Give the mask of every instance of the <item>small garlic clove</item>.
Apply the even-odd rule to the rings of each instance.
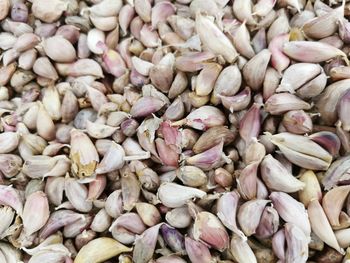
[[[4,132],[0,134],[0,153],[3,154],[9,153],[16,149],[19,143],[20,136],[18,133],[14,132]]]
[[[76,263],[83,263],[102,262],[118,255],[124,252],[129,252],[133,250],[123,245],[117,241],[111,238],[105,237],[99,237],[101,238],[94,239],[81,248],[78,253],[74,261]]]
[[[93,181],[89,183],[88,194],[87,200],[95,200],[100,197],[100,196],[105,189],[107,182],[106,176],[102,175],[97,175],[94,181]]]
[[[44,94],[42,100],[43,105],[49,115],[53,121],[57,121],[57,120],[61,119],[61,103],[59,94],[57,88],[54,86],[49,86],[44,90]]]
[[[35,192],[28,196],[24,206],[22,220],[23,218],[23,224],[25,233],[29,236],[42,228],[45,224],[49,218],[49,205],[48,200],[46,196],[43,192],[39,191]]]
[[[47,180],[45,187],[45,192],[47,196],[49,201],[56,206],[58,206],[62,203],[63,197],[64,188],[65,180],[63,177],[49,177]]]
[[[0,186],[0,202],[2,205],[6,205],[11,207],[15,210],[18,215],[22,216],[23,208],[23,202],[19,192],[11,186],[1,185]]]
[[[316,199],[320,201],[322,198],[322,192],[319,181],[318,180],[315,174],[312,170],[306,170],[308,171],[303,171],[299,176],[299,180],[305,184],[304,188],[303,189],[299,191],[299,200],[307,207],[310,201],[314,199]]]
[[[53,140],[55,137],[56,127],[55,129],[54,123],[51,117],[48,112],[45,108],[43,104],[39,101],[38,104],[39,109],[37,115],[36,124],[37,132],[40,136],[48,141]]]
[[[254,103],[244,115],[240,121],[239,129],[239,133],[241,137],[245,142],[248,145],[253,138],[257,138],[260,132],[261,121],[260,112],[261,105]]]
[[[121,186],[123,202],[123,208],[128,211],[132,210],[137,202],[139,201],[140,191],[141,190],[140,183],[137,178],[135,174],[127,170],[128,171],[126,171],[122,173]]]
[[[0,215],[2,219],[2,223],[0,227],[0,237],[3,238],[3,233],[4,235],[12,223],[15,216],[15,211],[12,210],[11,207],[7,206],[3,206],[5,207],[0,208]],[[0,249],[1,251],[1,246]]]
[[[41,57],[37,59],[36,59],[33,65],[33,71],[38,75],[49,79],[56,80],[58,79],[58,75],[55,68],[47,57]]]
[[[236,16],[238,20],[242,21],[242,22],[246,20],[248,25],[254,25],[257,23],[256,22],[253,16],[253,6],[252,1],[238,0],[239,1],[235,1],[233,5],[233,12],[235,16]]]
[[[225,108],[230,110],[231,113],[245,109],[249,104],[251,100],[251,89],[247,86],[239,93],[234,96],[230,96],[218,95],[218,96],[221,100],[222,103]]]
[[[288,112],[284,114],[282,122],[284,127],[290,132],[296,134],[302,134],[309,133],[312,131],[313,127],[312,119],[311,119],[310,115],[306,113],[302,110],[294,110]]]
[[[339,119],[341,122],[342,126],[345,131],[350,131],[350,124],[347,118],[347,112],[349,112],[350,98],[350,91],[348,90],[342,96],[338,103],[338,113]]]
[[[308,206],[308,212],[311,226],[314,233],[323,241],[328,245],[336,250],[343,255],[344,251],[339,245],[330,224],[324,211],[321,205],[318,200],[311,200]]]
[[[195,188],[184,186],[178,185],[180,184],[170,183],[162,183],[158,189],[157,195],[159,199],[165,206],[173,208],[180,207],[187,203],[187,201],[192,199],[195,198],[203,198],[206,194],[205,192]]]
[[[97,139],[102,139],[108,137],[109,137],[113,134],[114,134],[117,129],[116,127],[113,127],[106,125],[94,122],[87,120],[86,123],[86,128],[87,132],[90,136],[91,137]]]
[[[95,60],[86,58],[87,59],[80,59],[75,62],[71,63],[56,63],[55,65],[56,69],[60,75],[65,76],[77,77],[90,75],[95,77],[100,78],[104,76],[103,73],[101,66]]]
[[[176,170],[176,176],[181,180],[184,185],[192,187],[198,187],[202,186],[206,184],[208,179],[206,174],[199,168],[195,166],[182,166]]]
[[[164,105],[163,101],[159,99],[154,97],[147,96],[139,99],[132,107],[130,111],[130,113],[133,117],[137,118],[141,117],[145,117],[160,110]]]
[[[69,41],[64,38],[60,36],[54,36],[49,38],[44,41],[44,48],[45,52],[49,58],[56,62],[67,63],[72,62],[76,59],[76,54],[75,50],[73,46]]]

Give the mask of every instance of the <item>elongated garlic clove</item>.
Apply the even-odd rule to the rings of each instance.
[[[323,241],[328,245],[338,251],[338,252],[343,254],[344,252],[342,248],[339,245],[330,224],[324,211],[318,200],[312,200],[309,204],[308,208],[308,212],[310,220],[310,222],[313,232]]]

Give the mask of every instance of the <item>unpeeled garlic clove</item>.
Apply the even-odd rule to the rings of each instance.
[[[220,143],[205,151],[196,155],[190,157],[186,159],[186,163],[197,167],[205,171],[211,170],[212,169],[217,168],[224,163],[228,161],[224,155],[223,150],[223,141],[220,142]]]
[[[310,201],[314,199],[316,199],[320,201],[322,198],[322,192],[319,181],[318,180],[315,174],[312,170],[308,170],[306,171],[302,171],[300,175],[299,176],[299,180],[305,184],[304,188],[303,189],[299,191],[299,200],[307,207]]]
[[[307,212],[303,204],[297,201],[289,195],[285,193],[281,192],[271,192],[270,197],[274,206],[280,216],[285,222],[294,224],[300,228],[304,232],[307,237],[309,237],[311,232],[310,222],[309,221]]]
[[[149,228],[142,233],[141,235],[136,237],[135,243],[133,251],[133,259],[135,263],[145,263],[152,259],[157,242],[158,235],[160,226],[163,224],[161,223]]]
[[[122,7],[122,1],[120,0],[112,1],[114,0],[103,0],[91,6],[89,10],[90,10],[90,12],[96,15],[104,17],[110,16],[114,16],[118,15],[119,12]]]
[[[189,237],[185,237],[185,245],[186,251],[191,262],[196,263],[208,263],[212,262],[212,257],[208,247],[201,242],[195,240]]]
[[[60,210],[56,211],[51,214],[49,219],[46,224],[41,230],[39,236],[39,238],[44,239],[54,233],[59,229],[64,226],[71,224],[81,219],[84,216],[81,214],[79,214],[70,210]]]
[[[205,192],[195,188],[184,186],[178,185],[180,184],[170,183],[162,183],[158,189],[157,195],[159,199],[165,206],[173,208],[180,207],[187,203],[188,200],[195,198],[203,198],[206,194]]]
[[[173,252],[178,253],[183,255],[187,253],[185,251],[184,236],[175,228],[171,227],[166,224],[162,224],[160,231],[165,242],[170,248]]]
[[[265,207],[270,201],[268,200],[261,200],[257,199],[255,200],[251,200],[246,202],[242,205],[240,206],[237,217],[240,226],[245,235],[248,236],[254,235],[258,226],[263,212]]]
[[[325,190],[329,190],[336,186],[340,182],[342,177],[350,167],[350,157],[343,157],[341,158],[340,158],[334,162],[332,164],[326,172],[325,175],[322,180],[322,184],[324,185],[325,189]]]
[[[235,234],[233,234],[230,244],[230,251],[235,260],[239,262],[246,263],[257,263],[257,261],[256,257],[254,253],[249,245],[247,240],[244,240]]]
[[[54,36],[49,38],[44,41],[44,50],[48,57],[52,59],[52,60],[56,62],[67,63],[72,62],[76,59],[76,54],[75,50],[73,46],[69,41],[64,38],[60,36]]]
[[[277,257],[277,258],[281,260],[285,260],[285,256],[286,252],[285,245],[286,242],[285,237],[285,230],[286,229],[282,228],[273,235],[272,240],[272,248],[274,253]],[[292,224],[291,224],[292,226],[294,225]]]
[[[260,89],[262,86],[266,72],[267,68],[269,62],[271,57],[271,53],[268,49],[264,49],[257,54],[245,64],[242,70],[242,73],[244,78],[246,82],[249,87],[256,91]]]
[[[1,185],[0,186],[0,202],[2,205],[6,205],[11,207],[15,210],[18,215],[22,216],[23,208],[23,202],[19,192],[11,186]]]
[[[23,218],[23,224],[25,233],[29,236],[42,228],[45,224],[49,218],[49,205],[48,200],[46,196],[43,192],[39,191],[35,192],[28,196],[24,206],[22,220]]]
[[[229,247],[229,238],[228,234],[226,230],[217,217],[212,214],[208,212],[204,211],[205,212],[199,212],[196,216],[195,221],[193,226],[193,230],[194,240],[201,241],[217,250],[222,251]]]
[[[270,155],[265,156],[260,166],[261,177],[268,188],[272,190],[278,191],[282,191],[288,193],[294,192],[304,189],[305,184],[294,177],[279,161],[274,158]]]
[[[338,103],[338,115],[339,119],[341,122],[342,126],[345,131],[350,131],[350,124],[346,115],[348,115],[345,113],[349,112],[350,98],[350,90],[347,90],[342,96]]]
[[[336,227],[340,225],[339,218],[340,213],[343,207],[347,197],[350,191],[350,187],[346,186],[339,186],[335,188],[334,188],[327,192],[326,193],[323,197],[322,202],[322,206],[325,213],[331,226]]]
[[[45,192],[47,196],[49,201],[56,206],[58,206],[62,203],[63,197],[64,188],[65,180],[63,177],[49,177],[47,180],[45,187]]]
[[[249,104],[251,100],[251,90],[247,85],[243,90],[234,96],[230,96],[218,95],[218,96],[221,100],[222,103],[225,108],[230,110],[231,113],[245,109]]]
[[[12,210],[11,207],[7,206],[3,206],[5,207],[0,208],[0,214],[2,219],[2,223],[0,227],[0,237],[3,238],[3,234],[6,234],[6,232],[12,223],[15,215],[15,211]]]
[[[307,259],[309,255],[308,250],[309,237],[305,235],[305,233],[298,226],[294,225],[291,223],[286,223],[284,229],[285,239],[287,247],[285,254],[285,262],[306,262]]]
[[[121,186],[123,203],[123,208],[128,211],[132,210],[135,205],[139,200],[140,192],[141,188],[140,183],[137,178],[136,175],[126,168],[126,170],[122,172]]]
[[[324,211],[318,200],[311,200],[308,206],[308,212],[311,226],[314,233],[323,241],[328,245],[336,250],[343,255],[344,251],[339,245],[330,224]]]
[[[270,50],[271,54],[271,65],[276,69],[278,73],[280,73],[288,67],[290,63],[290,59],[283,52],[283,45],[289,41],[290,34],[282,34],[274,37],[269,43],[268,49]]]
[[[132,244],[135,240],[136,235],[139,234],[143,233],[146,229],[146,228],[138,214],[134,213],[125,213],[127,214],[123,214],[116,219],[110,227],[109,230],[112,234],[113,238],[114,238],[123,244],[127,245]]]
[[[18,133],[14,132],[4,132],[0,134],[0,153],[2,154],[11,152],[15,149],[16,149],[19,143],[19,141],[20,137]]]
[[[166,213],[165,218],[168,224],[174,227],[179,228],[185,228],[189,226],[191,224],[192,220],[192,219],[189,213],[187,206],[183,206],[183,207],[174,208]]]
[[[154,205],[147,203],[139,202],[141,203],[136,203],[135,207],[138,214],[142,220],[145,225],[149,226],[153,226],[157,224],[161,221],[161,216],[158,210]]]
[[[33,71],[38,75],[49,79],[56,80],[58,79],[58,75],[54,67],[50,61],[47,57],[41,57],[37,59],[36,59],[33,65]]]
[[[176,171],[176,176],[181,180],[184,185],[192,187],[199,187],[205,184],[206,184],[208,179],[206,174],[199,168],[195,166],[185,166],[178,168]]]
[[[156,112],[161,109],[164,105],[163,101],[157,98],[149,96],[146,96],[141,98],[131,107],[130,113],[134,118],[144,117]]]
[[[101,66],[96,61],[92,59],[87,58],[85,59],[80,59],[75,62],[69,63],[55,63],[56,69],[60,75],[65,76],[77,77],[89,75],[99,78],[104,77],[103,72]]]
[[[86,123],[86,129],[88,134],[93,138],[98,139],[102,139],[108,137],[109,137],[118,129],[115,127],[113,127],[106,125],[94,122],[87,120]]]
[[[236,17],[242,22],[246,20],[248,25],[254,25],[258,22],[256,22],[254,17],[253,16],[252,10],[253,6],[252,1],[237,0],[239,1],[235,1],[233,5],[233,12]]]
[[[261,105],[254,103],[244,115],[240,121],[239,128],[239,133],[241,137],[245,142],[247,144],[249,144],[253,138],[257,138],[260,132],[261,120],[260,111]]]
[[[332,156],[325,150],[320,146],[308,138],[300,135],[296,135],[289,133],[280,133],[275,135],[270,135],[270,141],[274,144],[279,147],[279,148],[287,159],[293,163],[307,169],[322,170],[327,170],[332,160]]]
[[[37,115],[36,123],[37,133],[43,138],[48,141],[53,140],[55,137],[55,133],[56,129],[54,125],[54,123],[51,117],[41,102],[38,102],[38,107],[39,107]]]
[[[256,198],[257,192],[257,171],[259,164],[258,162],[253,162],[242,169],[239,175],[236,179],[237,183],[237,188],[243,199],[248,200],[250,200]]]
[[[202,43],[207,46],[209,50],[215,54],[224,56],[225,60],[231,63],[235,61],[238,55],[234,47],[230,41],[216,25],[211,21],[209,17],[204,16],[199,13],[196,16],[196,29]],[[214,42],[211,40],[215,38],[217,41]]]
[[[45,6],[45,0],[34,0],[32,5],[31,10],[32,11],[34,16],[47,23],[51,23],[59,19],[59,18],[66,9],[66,4],[63,2],[65,1],[57,0],[52,1],[51,5],[46,7]]]
[[[216,63],[209,63],[203,66],[203,68],[198,75],[196,81],[195,91],[198,96],[206,96],[210,94],[214,88],[214,86],[215,82],[219,75],[221,70],[222,70],[222,66]]]
[[[0,171],[6,178],[10,178],[15,176],[20,172],[23,161],[22,160],[19,156],[12,154],[0,154]]]
[[[105,204],[105,207],[106,211],[111,217],[116,218],[122,213],[122,194],[121,190],[117,190],[113,192],[107,197]]]
[[[133,251],[132,249],[127,247],[123,245],[117,241],[111,238],[105,237],[99,237],[101,238],[94,239],[81,248],[78,253],[74,261],[76,263],[83,263],[101,262],[107,260],[120,254],[120,253]]]
[[[277,211],[271,206],[266,206],[261,216],[261,218],[255,234],[258,238],[269,238],[277,232],[279,224],[279,216]]]
[[[232,192],[226,193],[225,193],[221,196],[217,202],[217,215],[218,217],[224,225],[226,227],[237,235],[242,239],[246,239],[246,238],[243,232],[238,229],[236,222],[236,216],[238,204],[240,197],[237,192],[233,191]]]
[[[178,167],[178,163],[179,157],[178,153],[168,145],[166,143],[163,139],[159,138],[158,137],[155,141],[156,146],[159,157],[163,164],[169,166],[174,167]]]
[[[88,195],[87,199],[90,200],[95,200],[101,195],[104,190],[106,186],[107,182],[106,176],[102,175],[97,175],[94,181],[90,182],[89,185],[88,191]]]
[[[70,133],[71,137],[71,144],[70,142],[71,148],[70,155],[72,162],[72,171],[74,175],[81,179],[85,177],[90,177],[95,173],[95,169],[99,161],[99,157],[95,147],[87,135],[82,132],[78,130],[73,129]]]
[[[348,64],[348,60],[346,55],[343,51],[328,44],[320,42],[308,41],[293,41],[284,44],[283,48],[283,52],[293,59],[301,62],[318,63],[325,61],[338,56],[342,57]]]
[[[283,74],[283,76],[280,84],[276,91],[279,92],[288,92],[293,93],[299,88],[309,81],[311,80],[321,73],[322,69],[320,65],[311,63],[296,63],[287,68]]]
[[[265,104],[265,110],[269,113],[273,115],[277,115],[282,114],[288,111],[295,110],[307,110],[311,108],[311,105],[292,94],[286,93],[279,93],[273,95],[269,97]]]
[[[251,45],[250,36],[249,32],[246,26],[246,21],[245,21],[232,33],[231,33],[234,46],[240,54],[249,59],[253,58],[255,54],[255,53]]]
[[[52,85],[48,86],[50,87],[45,88],[43,97],[42,98],[42,102],[47,112],[53,121],[57,121],[57,120],[61,119],[61,104],[60,97],[58,91],[56,87]]]
[[[294,110],[288,112],[284,114],[282,122],[284,127],[291,133],[300,134],[310,133],[312,131],[313,127],[312,119],[311,119],[310,115],[306,113],[302,110]]]
[[[87,199],[88,195],[88,191],[85,185],[78,183],[76,179],[70,178],[66,178],[65,183],[65,193],[68,199],[76,210],[83,212],[89,212],[92,208],[92,202]]]

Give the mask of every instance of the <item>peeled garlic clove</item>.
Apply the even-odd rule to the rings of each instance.
[[[230,251],[235,260],[242,263],[257,263],[257,259],[247,241],[242,239],[238,236],[235,234],[233,234],[230,245]]]
[[[123,245],[117,241],[111,238],[105,237],[100,238],[94,239],[81,248],[78,253],[74,261],[74,262],[79,263],[85,263],[102,262],[107,260],[120,254],[120,253],[129,252],[133,250]]]
[[[332,156],[325,150],[320,146],[308,138],[303,136],[291,134],[292,133],[279,133],[270,137],[270,141],[278,147],[289,161],[302,167],[307,169],[320,170],[327,170],[332,160]]]
[[[29,236],[42,228],[45,224],[49,218],[49,205],[48,200],[46,196],[43,192],[39,191],[35,192],[28,196],[24,206],[22,220],[23,218],[23,224],[25,233]]]
[[[99,161],[99,157],[95,147],[87,135],[82,132],[74,129],[70,132],[71,136],[71,148],[70,155],[72,162],[72,170],[75,175],[79,178],[90,177],[95,173],[95,169]]]
[[[293,41],[284,44],[283,48],[283,52],[293,59],[301,62],[318,63],[331,59],[338,56],[342,57],[346,62],[348,61],[346,55],[343,51],[328,44],[320,42],[306,41]]]
[[[201,212],[197,214],[193,227],[193,231],[194,239],[198,241],[199,240],[220,251],[225,250],[229,245],[229,238],[228,234],[226,230],[217,217],[212,214],[208,212]]]
[[[305,234],[298,226],[294,225],[291,223],[286,223],[284,229],[286,245],[287,245],[287,249],[285,253],[285,258],[286,262],[306,262],[306,261],[308,257],[308,249],[309,237],[305,235]]]
[[[246,202],[241,206],[240,206],[237,217],[238,219],[239,224],[242,230],[246,236],[250,236],[254,234],[258,226],[263,212],[265,207],[270,201],[268,200],[261,200],[257,199],[255,200],[251,200]]]
[[[265,156],[261,163],[260,168],[261,176],[266,186],[272,190],[278,191],[282,191],[288,193],[294,192],[304,189],[305,184],[294,177],[279,161],[274,158],[270,155]]]
[[[346,199],[350,191],[350,187],[346,186],[339,186],[335,188],[334,188],[327,192],[326,193],[323,197],[322,202],[322,206],[325,213],[331,226],[335,227],[340,225],[339,218],[340,213],[344,205]]]
[[[309,221],[307,212],[303,204],[297,201],[289,195],[285,193],[281,192],[271,192],[270,197],[274,206],[280,216],[285,222],[294,224],[300,228],[304,232],[307,237],[309,237],[311,232],[310,222]]]
[[[299,191],[299,200],[307,207],[310,201],[314,199],[316,199],[320,201],[322,198],[322,192],[319,181],[318,180],[315,174],[312,170],[308,170],[303,172],[302,172],[300,176],[299,175],[299,180],[305,184],[304,188],[303,189]]]
[[[318,200],[313,200],[309,203],[308,208],[308,212],[311,225],[313,232],[323,241],[328,245],[336,250],[343,255],[344,251],[339,245],[330,224],[324,211]]]
[[[180,207],[187,203],[187,201],[192,199],[195,198],[203,198],[206,194],[205,192],[195,188],[184,186],[174,183],[162,183],[158,189],[157,195],[159,199],[165,206],[173,208]]]
[[[22,215],[23,207],[23,202],[19,192],[11,186],[1,185],[0,186],[0,202],[2,205],[6,205],[11,207],[15,210],[17,214],[21,216]]]
[[[230,41],[217,26],[213,23],[209,17],[201,15],[199,12],[196,16],[196,29],[202,43],[207,46],[208,49],[215,54],[223,56],[227,62],[231,63],[235,61],[238,55],[234,47]],[[212,39],[216,39],[216,41],[212,41]]]

